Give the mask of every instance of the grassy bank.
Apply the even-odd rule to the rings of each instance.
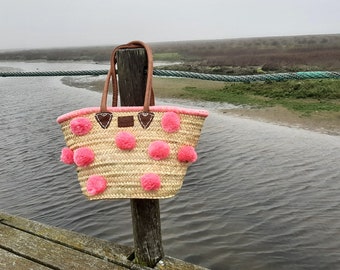
[[[332,79],[326,79],[324,80],[316,79],[296,81],[268,82],[236,83],[230,83],[209,81],[193,79],[179,78],[154,78],[154,88],[157,97],[164,98],[181,98],[185,99],[205,101],[224,102],[236,105],[242,105],[253,108],[262,108],[280,106],[305,116],[318,112],[324,111],[329,112],[340,112],[340,80]],[[92,81],[75,78],[65,77],[62,82],[69,85],[87,89],[101,91],[103,87],[104,80],[100,78],[94,79]]]
[[[292,125],[338,135],[340,134],[340,80],[312,80],[273,82],[235,83],[229,83],[183,78],[159,78],[155,77],[153,82],[156,98],[177,98],[231,103],[237,105],[244,105],[237,109],[231,109],[223,111],[225,113],[288,125]],[[62,79],[64,83],[68,85],[97,91],[101,92],[104,84],[104,79],[99,77],[93,77],[93,80],[84,79],[73,77],[66,77]]]
[[[306,80],[302,81],[265,82],[243,83],[226,83],[221,89],[210,89],[194,86],[185,86],[180,96],[184,98],[196,99],[210,101],[225,102],[237,105],[248,105],[256,108],[280,105],[290,110],[296,111],[302,114],[307,115],[320,111],[340,112],[340,80]]]
[[[156,78],[153,82],[157,97],[166,97],[185,98],[195,100],[202,100],[220,102],[225,102],[237,105],[245,105],[235,109],[227,109],[223,111],[225,113],[253,119],[302,128],[340,136],[340,80],[312,80],[273,82],[239,83],[229,83],[215,82],[187,79]]]

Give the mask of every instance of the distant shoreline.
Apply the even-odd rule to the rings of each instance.
[[[224,114],[238,117],[251,119],[259,121],[268,122],[284,126],[295,127],[332,135],[340,136],[340,112],[320,112],[307,116],[303,116],[300,114],[279,106],[260,108],[256,108],[249,106],[230,109],[224,109],[219,111]],[[183,98],[181,89],[189,86],[192,87],[198,86],[210,89],[219,89],[223,87],[224,83],[189,79],[165,79],[156,77],[153,84],[156,95],[159,98]],[[61,80],[64,84],[74,87],[89,89],[89,90],[101,92],[104,85],[104,80],[99,78],[93,78],[93,80],[82,80],[78,78],[65,77]]]
[[[340,34],[331,34],[327,35],[310,35],[300,36],[249,38],[211,40],[166,42],[150,43],[155,61],[160,61],[173,62],[172,66],[166,68],[177,70],[232,75],[256,74],[269,73],[325,70],[332,71],[340,71]],[[90,61],[96,63],[108,63],[110,58],[111,52],[116,45],[110,46],[100,46],[72,48],[38,49],[0,52],[0,61]]]

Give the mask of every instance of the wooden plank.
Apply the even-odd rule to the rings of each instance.
[[[155,268],[152,269],[157,270],[201,270],[209,270],[209,269],[196,265],[168,256],[164,256],[166,257],[158,263]]]
[[[130,203],[131,205],[132,222],[133,226],[135,255],[134,261],[139,264],[153,267],[164,257],[164,253],[162,244],[159,200],[153,199],[131,199]],[[146,73],[145,73],[148,63],[145,50],[143,49],[126,49],[117,51],[117,67],[119,76],[119,88],[121,104],[123,106],[142,106],[144,103],[146,84]]]
[[[35,270],[49,270],[52,269],[42,265],[22,257],[16,255],[0,248],[0,269],[12,270],[16,269]]]
[[[14,256],[10,256],[4,251],[8,256],[0,258],[0,264],[11,265],[21,258],[26,260],[29,254],[25,254],[15,253],[14,248],[23,245],[30,249],[29,237],[18,242],[19,235],[28,234],[31,238],[35,238],[50,242],[54,245],[60,245],[68,250],[72,250],[80,253],[84,253],[89,256],[107,262],[111,262],[115,266],[111,269],[124,269],[145,270],[150,268],[137,265],[126,258],[132,253],[133,248],[119,245],[106,241],[63,229],[57,228],[19,217],[0,212],[0,250],[5,250]],[[195,265],[167,256],[166,256],[157,264],[154,269],[161,270],[165,269],[170,270],[204,270],[205,268]],[[45,248],[39,251],[32,251],[39,254],[35,263],[38,263],[41,257],[44,257],[46,253],[52,252],[58,262],[61,260],[59,256],[56,252]],[[8,269],[19,270],[27,268],[1,267],[0,269]],[[101,269],[99,268],[87,268],[83,264],[77,269]],[[15,243],[11,243],[13,238]]]
[[[1,224],[0,228],[1,248],[12,251],[17,255],[22,256],[35,262],[37,262],[52,269],[104,269],[108,270],[113,269],[128,269],[115,264],[93,256],[88,254],[40,237],[38,237],[27,232],[22,231],[3,224]]]
[[[132,264],[127,258],[134,250],[130,247],[124,246],[108,242],[104,240],[98,239],[82,234],[50,226],[40,223],[4,213],[0,213],[0,217],[1,223],[25,231],[27,231],[35,235],[70,247],[102,258],[107,260],[116,261],[124,265],[131,266]]]

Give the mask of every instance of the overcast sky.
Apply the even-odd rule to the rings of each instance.
[[[340,0],[195,0],[91,0],[0,0],[0,49],[60,47],[99,45],[112,45],[124,43],[137,39],[147,42],[189,40],[216,39],[248,37],[323,34],[333,34],[340,33]]]

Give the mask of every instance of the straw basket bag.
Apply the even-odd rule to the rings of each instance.
[[[181,188],[188,166],[197,159],[195,147],[199,139],[203,123],[208,114],[208,111],[166,106],[154,106],[154,100],[152,86],[153,62],[151,48],[139,40],[119,46],[112,51],[111,67],[108,73],[102,95],[101,106],[86,108],[70,112],[59,117],[57,121],[61,126],[67,146],[62,149],[61,160],[67,164],[75,164],[77,168],[78,178],[83,194],[90,200],[122,198],[152,199],[167,198],[174,196]],[[115,67],[115,53],[122,48],[145,48],[148,59],[148,68],[144,106],[117,107],[118,88]],[[107,99],[109,84],[111,77],[114,91],[112,108],[107,106]]]

